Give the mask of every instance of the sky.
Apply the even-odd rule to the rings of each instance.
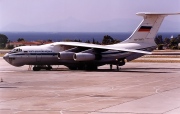
[[[120,0],[0,0],[0,31],[11,32],[132,32],[138,26],[142,19],[142,17],[136,15],[137,12],[180,12],[180,0]],[[162,32],[180,32],[180,15],[176,16],[170,16],[166,17],[159,31]]]

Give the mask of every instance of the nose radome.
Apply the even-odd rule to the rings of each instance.
[[[7,62],[7,60],[9,57],[8,53],[7,53],[3,56],[3,60],[4,58]]]

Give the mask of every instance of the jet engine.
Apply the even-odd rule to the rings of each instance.
[[[94,54],[88,53],[76,53],[73,55],[73,59],[76,61],[88,61],[95,60],[95,58],[96,58]]]
[[[97,60],[101,60],[102,59],[102,55],[98,54],[86,53],[76,53],[73,55],[73,59],[76,61],[86,61]]]
[[[66,60],[73,59],[74,52],[59,52],[58,55],[58,59]]]

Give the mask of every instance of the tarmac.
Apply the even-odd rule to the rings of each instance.
[[[180,63],[149,63],[129,62],[125,65],[124,65],[120,71],[113,70],[109,70],[109,66],[107,65],[101,67],[96,71],[72,71],[63,66],[53,66],[55,70],[49,71],[39,71],[35,72],[31,70],[27,70],[29,66],[17,67],[11,66],[0,57],[0,114],[180,114]]]

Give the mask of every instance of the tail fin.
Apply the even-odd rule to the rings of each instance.
[[[122,42],[123,43],[148,43],[152,45],[153,46],[155,46],[156,45],[154,41],[154,39],[158,31],[161,24],[164,19],[165,16],[172,15],[176,15],[180,14],[180,13],[137,13],[137,15],[142,16],[143,16],[144,19],[143,20],[140,24],[132,34],[129,38]]]

